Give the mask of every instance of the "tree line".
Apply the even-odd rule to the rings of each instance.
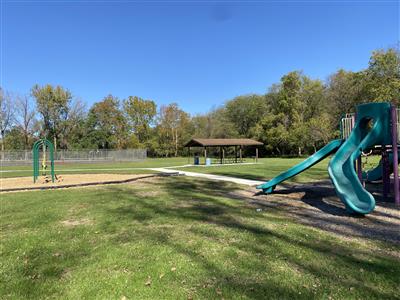
[[[339,120],[344,113],[353,112],[356,105],[360,103],[390,101],[396,105],[400,104],[400,54],[396,48],[373,51],[367,68],[360,71],[348,71],[341,69],[329,76],[327,80],[312,79],[300,71],[292,71],[285,75],[264,94],[252,94],[239,96],[204,114],[191,115],[184,111],[175,103],[158,107],[154,101],[132,96],[122,99],[112,95],[107,96],[87,109],[83,101],[74,97],[68,89],[61,86],[43,85],[34,85],[27,96],[16,95],[2,89],[0,91],[0,128],[1,150],[29,150],[36,139],[45,137],[53,141],[57,149],[110,149],[147,148],[150,156],[177,156],[183,153],[183,146],[191,137],[214,138],[252,138],[265,143],[264,154],[271,155],[300,155],[313,152],[331,139],[339,136]]]

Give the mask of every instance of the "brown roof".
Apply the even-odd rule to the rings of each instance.
[[[250,139],[208,139],[196,138],[191,140],[183,147],[196,147],[215,146],[246,146],[263,145],[263,143]]]

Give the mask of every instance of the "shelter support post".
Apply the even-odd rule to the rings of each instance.
[[[235,146],[235,163],[237,163],[237,146]]]
[[[258,147],[256,147],[256,151],[255,160],[257,164],[258,161]]]
[[[240,146],[239,151],[240,163],[244,162],[242,160],[242,146]]]

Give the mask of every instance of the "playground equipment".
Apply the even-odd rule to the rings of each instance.
[[[51,177],[53,184],[55,180],[54,161],[54,147],[52,143],[48,140],[46,139],[40,139],[34,143],[32,152],[33,156],[33,180],[35,184],[39,176],[39,151],[41,147],[42,149],[42,171],[44,176],[46,173],[47,168],[46,159],[46,149],[49,149],[50,162],[51,170]]]
[[[364,178],[383,178],[383,184],[384,198],[390,193],[390,173],[394,173],[394,189],[395,203],[400,206],[400,199],[398,169],[398,149],[397,145],[398,137],[397,131],[398,119],[396,108],[389,103],[370,103],[357,106],[356,116],[346,116],[347,121],[341,121],[341,139],[332,141],[309,158],[269,181],[257,187],[265,193],[272,193],[277,184],[306,170],[331,154],[335,153],[329,164],[328,171],[337,194],[350,213],[367,214],[375,208],[375,199],[364,187],[361,159],[362,154],[366,153],[377,146],[381,148],[382,154],[381,165],[372,170],[364,173]]]

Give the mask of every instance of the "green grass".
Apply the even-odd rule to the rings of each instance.
[[[257,206],[233,195],[238,186],[228,183],[218,183],[181,177],[161,178],[156,184],[143,182],[92,188],[1,194],[0,299],[11,299],[139,299],[295,299],[396,299],[400,294],[398,279],[400,260],[385,253],[400,251],[400,247],[382,242],[352,238],[344,240],[331,233],[299,224],[277,208],[257,212]],[[75,226],[66,226],[63,221],[83,223]]]
[[[56,163],[55,168],[56,170],[56,174],[71,174],[94,173],[112,173],[125,174],[152,173],[154,172],[137,169],[137,170],[131,168],[142,168],[161,167],[178,166],[188,164],[188,158],[180,157],[175,158],[149,158],[143,161],[131,162],[120,162],[98,163]],[[23,166],[2,166],[0,171],[8,171],[0,173],[2,178],[27,176],[31,176],[32,172],[32,166],[28,165]]]
[[[303,161],[305,158],[262,158],[258,160],[258,164],[246,165],[231,165],[221,166],[219,165],[206,167],[204,166],[197,166],[185,168],[180,168],[180,170],[203,173],[209,173],[256,180],[268,180],[274,177],[293,166]],[[329,157],[304,172],[288,180],[292,182],[307,182],[316,180],[329,179],[327,170],[330,159]],[[368,163],[365,167],[369,169],[378,164],[380,157],[376,156],[374,157],[369,157]],[[247,162],[254,162],[250,158]]]
[[[80,164],[56,164],[56,174],[114,173],[123,174],[133,174],[154,173],[153,171],[140,169],[131,169],[135,168],[167,167],[182,166],[192,162],[192,160],[185,157],[179,157],[175,158],[150,158],[143,161],[133,162]],[[208,173],[258,180],[268,180],[298,163],[304,160],[304,158],[260,158],[258,164],[248,165],[238,165],[216,166],[207,167],[201,166],[182,168],[175,169],[203,173]],[[294,182],[306,182],[323,179],[328,179],[327,167],[330,159],[328,158],[308,170],[288,180]],[[7,172],[0,173],[1,178],[24,176],[30,176],[32,172],[31,166],[7,166],[0,169]],[[369,157],[368,167],[372,167],[378,163],[379,157]],[[250,158],[248,161],[253,162]]]
[[[208,167],[202,166],[183,168],[181,170],[203,173],[209,173],[249,179],[260,180],[266,180],[272,178],[303,160],[302,158],[263,158],[258,160],[258,164],[246,165],[240,165],[212,166]],[[327,167],[330,159],[326,159],[308,170],[293,178],[289,181],[298,181],[302,182],[320,179],[324,179],[328,178]]]

